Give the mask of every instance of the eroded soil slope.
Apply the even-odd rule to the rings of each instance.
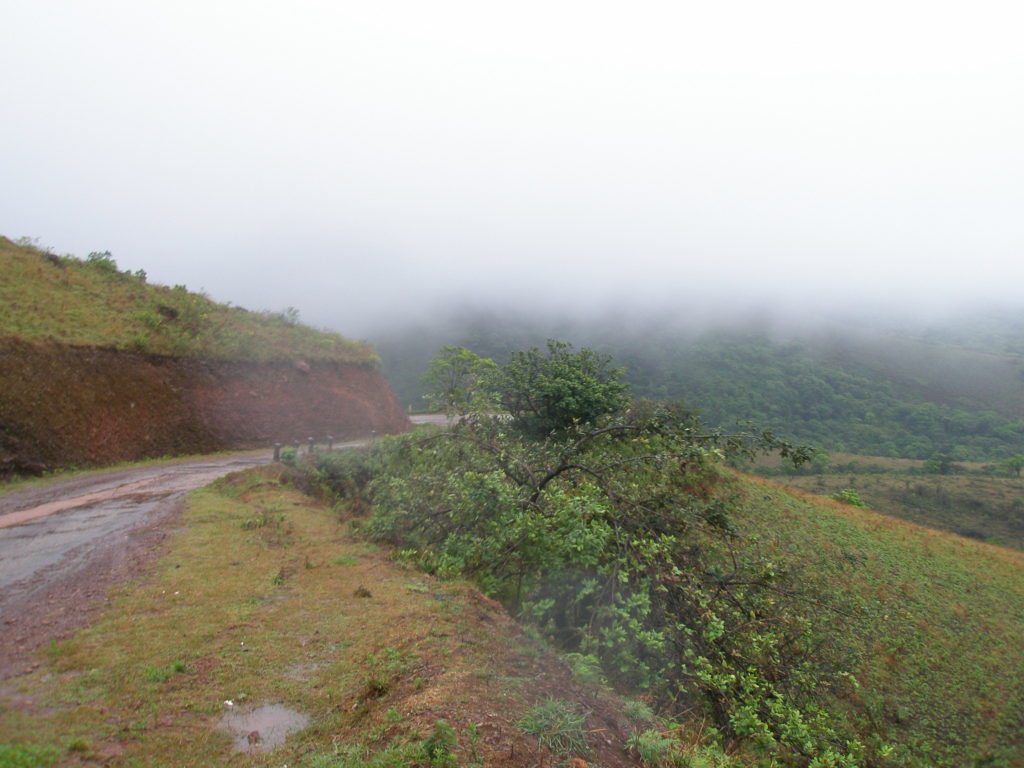
[[[233,362],[171,357],[98,348],[4,340],[0,342],[0,476],[14,472],[39,472],[69,466],[89,466],[157,456],[263,446],[330,435],[342,439],[405,430],[409,423],[380,372],[371,366],[297,360],[277,363]]]

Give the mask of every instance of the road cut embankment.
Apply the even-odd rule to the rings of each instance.
[[[0,476],[16,473],[36,473],[73,466],[95,466],[152,457],[255,447],[330,436],[340,440],[408,430],[409,422],[378,368],[331,362],[298,360],[264,363],[174,357],[92,347],[32,343],[0,339]]]

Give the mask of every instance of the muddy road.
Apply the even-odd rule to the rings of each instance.
[[[229,473],[270,462],[271,452],[249,452],[191,460],[158,466],[101,473],[0,495],[0,680],[31,666],[32,653],[40,646],[87,622],[93,613],[101,607],[111,585],[135,576],[156,546],[174,526],[184,494]]]
[[[270,453],[249,453],[89,476],[47,486],[8,493],[0,497],[0,618],[3,614],[4,602],[15,594],[35,591],[45,578],[73,572],[87,564],[91,552],[97,547],[115,546],[126,539],[133,529],[143,527],[171,511],[176,503],[189,491],[201,487],[226,474],[266,463],[272,458]]]
[[[31,667],[33,652],[48,641],[61,638],[83,624],[104,604],[110,587],[139,573],[165,536],[175,528],[184,495],[225,475],[271,462],[272,452],[249,452],[187,460],[165,465],[110,471],[0,495],[0,680]],[[414,423],[444,424],[444,416],[413,417]],[[356,441],[335,447],[346,448],[364,445],[366,441]]]

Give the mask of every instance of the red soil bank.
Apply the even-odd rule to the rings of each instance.
[[[99,465],[156,456],[267,446],[275,442],[305,441],[308,437],[345,439],[408,430],[409,422],[380,372],[374,368],[326,362],[249,363],[170,357],[97,348],[33,344],[17,340],[0,340],[0,475],[16,472],[39,472],[62,467]]]

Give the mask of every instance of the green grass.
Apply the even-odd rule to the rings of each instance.
[[[858,474],[831,474],[777,478],[778,483],[823,496],[832,496],[849,488],[870,508],[918,524],[931,526],[963,536],[1024,551],[1024,479],[1013,477],[992,477],[977,475],[910,475],[891,472]]]
[[[587,713],[582,710],[575,703],[560,699],[550,698],[529,709],[518,723],[519,727],[526,733],[531,735],[557,755],[574,755],[585,754],[587,750],[585,727]]]
[[[1024,717],[1024,554],[912,524],[844,503],[788,493],[768,481],[743,479],[732,486],[743,498],[746,513],[737,526],[769,557],[782,557],[798,566],[800,577],[822,595],[822,603],[803,607],[832,640],[823,651],[851,662],[861,687],[845,702],[839,703],[863,731],[902,745],[900,765],[1018,765],[1024,742],[1019,726]]]
[[[190,292],[183,286],[169,287],[147,284],[144,277],[111,269],[104,260],[92,263],[71,257],[59,257],[30,245],[20,245],[0,236],[0,307],[0,337],[15,337],[35,342],[107,347],[138,352],[260,362],[301,359],[375,366],[380,362],[371,348],[333,333],[317,330],[298,322],[296,312],[256,312],[212,301],[201,293]]]
[[[654,768],[667,765],[670,761],[677,746],[676,742],[666,735],[654,729],[647,730],[633,734],[628,741],[629,746],[636,751],[644,765]]]
[[[56,763],[61,754],[60,750],[55,747],[28,743],[0,743],[0,768],[45,768]]]

